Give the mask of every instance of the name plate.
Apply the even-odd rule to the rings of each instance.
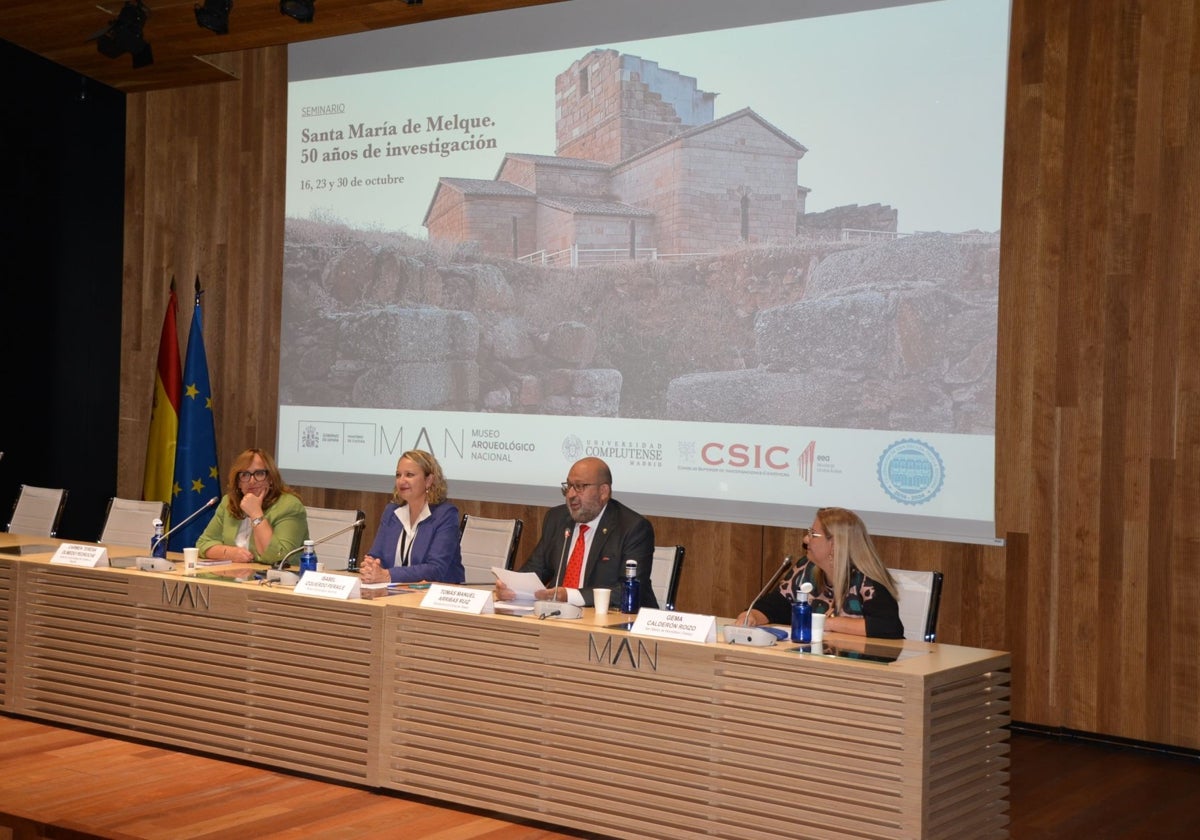
[[[647,608],[641,608],[630,632],[634,634],[656,637],[705,643],[716,641],[716,617]]]
[[[441,584],[432,584],[422,600],[420,606],[434,609],[479,615],[494,613],[491,589],[481,589]]]
[[[360,578],[356,575],[339,574],[328,572],[307,571],[300,579],[293,589],[295,593],[342,600],[356,599],[361,597],[361,585]]]
[[[54,564],[68,565],[80,567],[104,567],[108,566],[107,550],[104,546],[64,543],[57,548],[50,562]]]

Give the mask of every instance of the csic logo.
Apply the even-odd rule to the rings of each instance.
[[[890,445],[880,456],[877,466],[877,477],[883,489],[894,500],[903,504],[916,505],[928,502],[940,492],[944,481],[945,469],[940,456],[934,448],[925,442],[914,439],[902,439]]]
[[[701,448],[701,458],[707,465],[755,469],[768,469],[785,472],[790,467],[788,447],[775,445],[765,446],[759,443],[754,445],[737,443],[727,445],[717,442],[709,442]]]
[[[738,443],[726,445],[719,442],[709,442],[701,448],[701,458],[708,465],[754,470],[790,471],[791,467],[789,447],[781,445],[744,444]],[[818,461],[828,460],[828,456],[817,457],[815,440],[809,442],[796,460],[796,471],[799,478],[810,486],[814,484],[815,466]]]

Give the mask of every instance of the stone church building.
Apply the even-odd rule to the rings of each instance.
[[[423,222],[432,240],[477,241],[486,253],[513,258],[527,257],[561,265],[603,260],[678,256],[705,253],[740,244],[792,239],[803,214],[807,190],[797,184],[797,164],[807,149],[749,108],[713,120],[714,94],[698,89],[696,80],[635,56],[599,49],[585,55],[556,77],[556,156],[506,153],[494,180],[443,177],[439,181]]]

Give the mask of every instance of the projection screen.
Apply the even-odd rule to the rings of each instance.
[[[292,45],[289,49],[287,174],[278,459],[289,481],[304,485],[388,492],[398,454],[413,447],[434,452],[446,469],[452,498],[553,505],[570,463],[586,454],[603,457],[614,472],[614,494],[645,514],[788,526],[806,525],[820,505],[850,506],[879,534],[993,543],[996,332],[1004,108],[1010,8],[1008,0],[897,2],[666,0],[574,0]]]

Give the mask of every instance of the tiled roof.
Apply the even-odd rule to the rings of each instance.
[[[596,215],[603,215],[646,218],[653,217],[653,212],[617,201],[586,197],[538,195],[538,203],[557,209],[577,214]]]

